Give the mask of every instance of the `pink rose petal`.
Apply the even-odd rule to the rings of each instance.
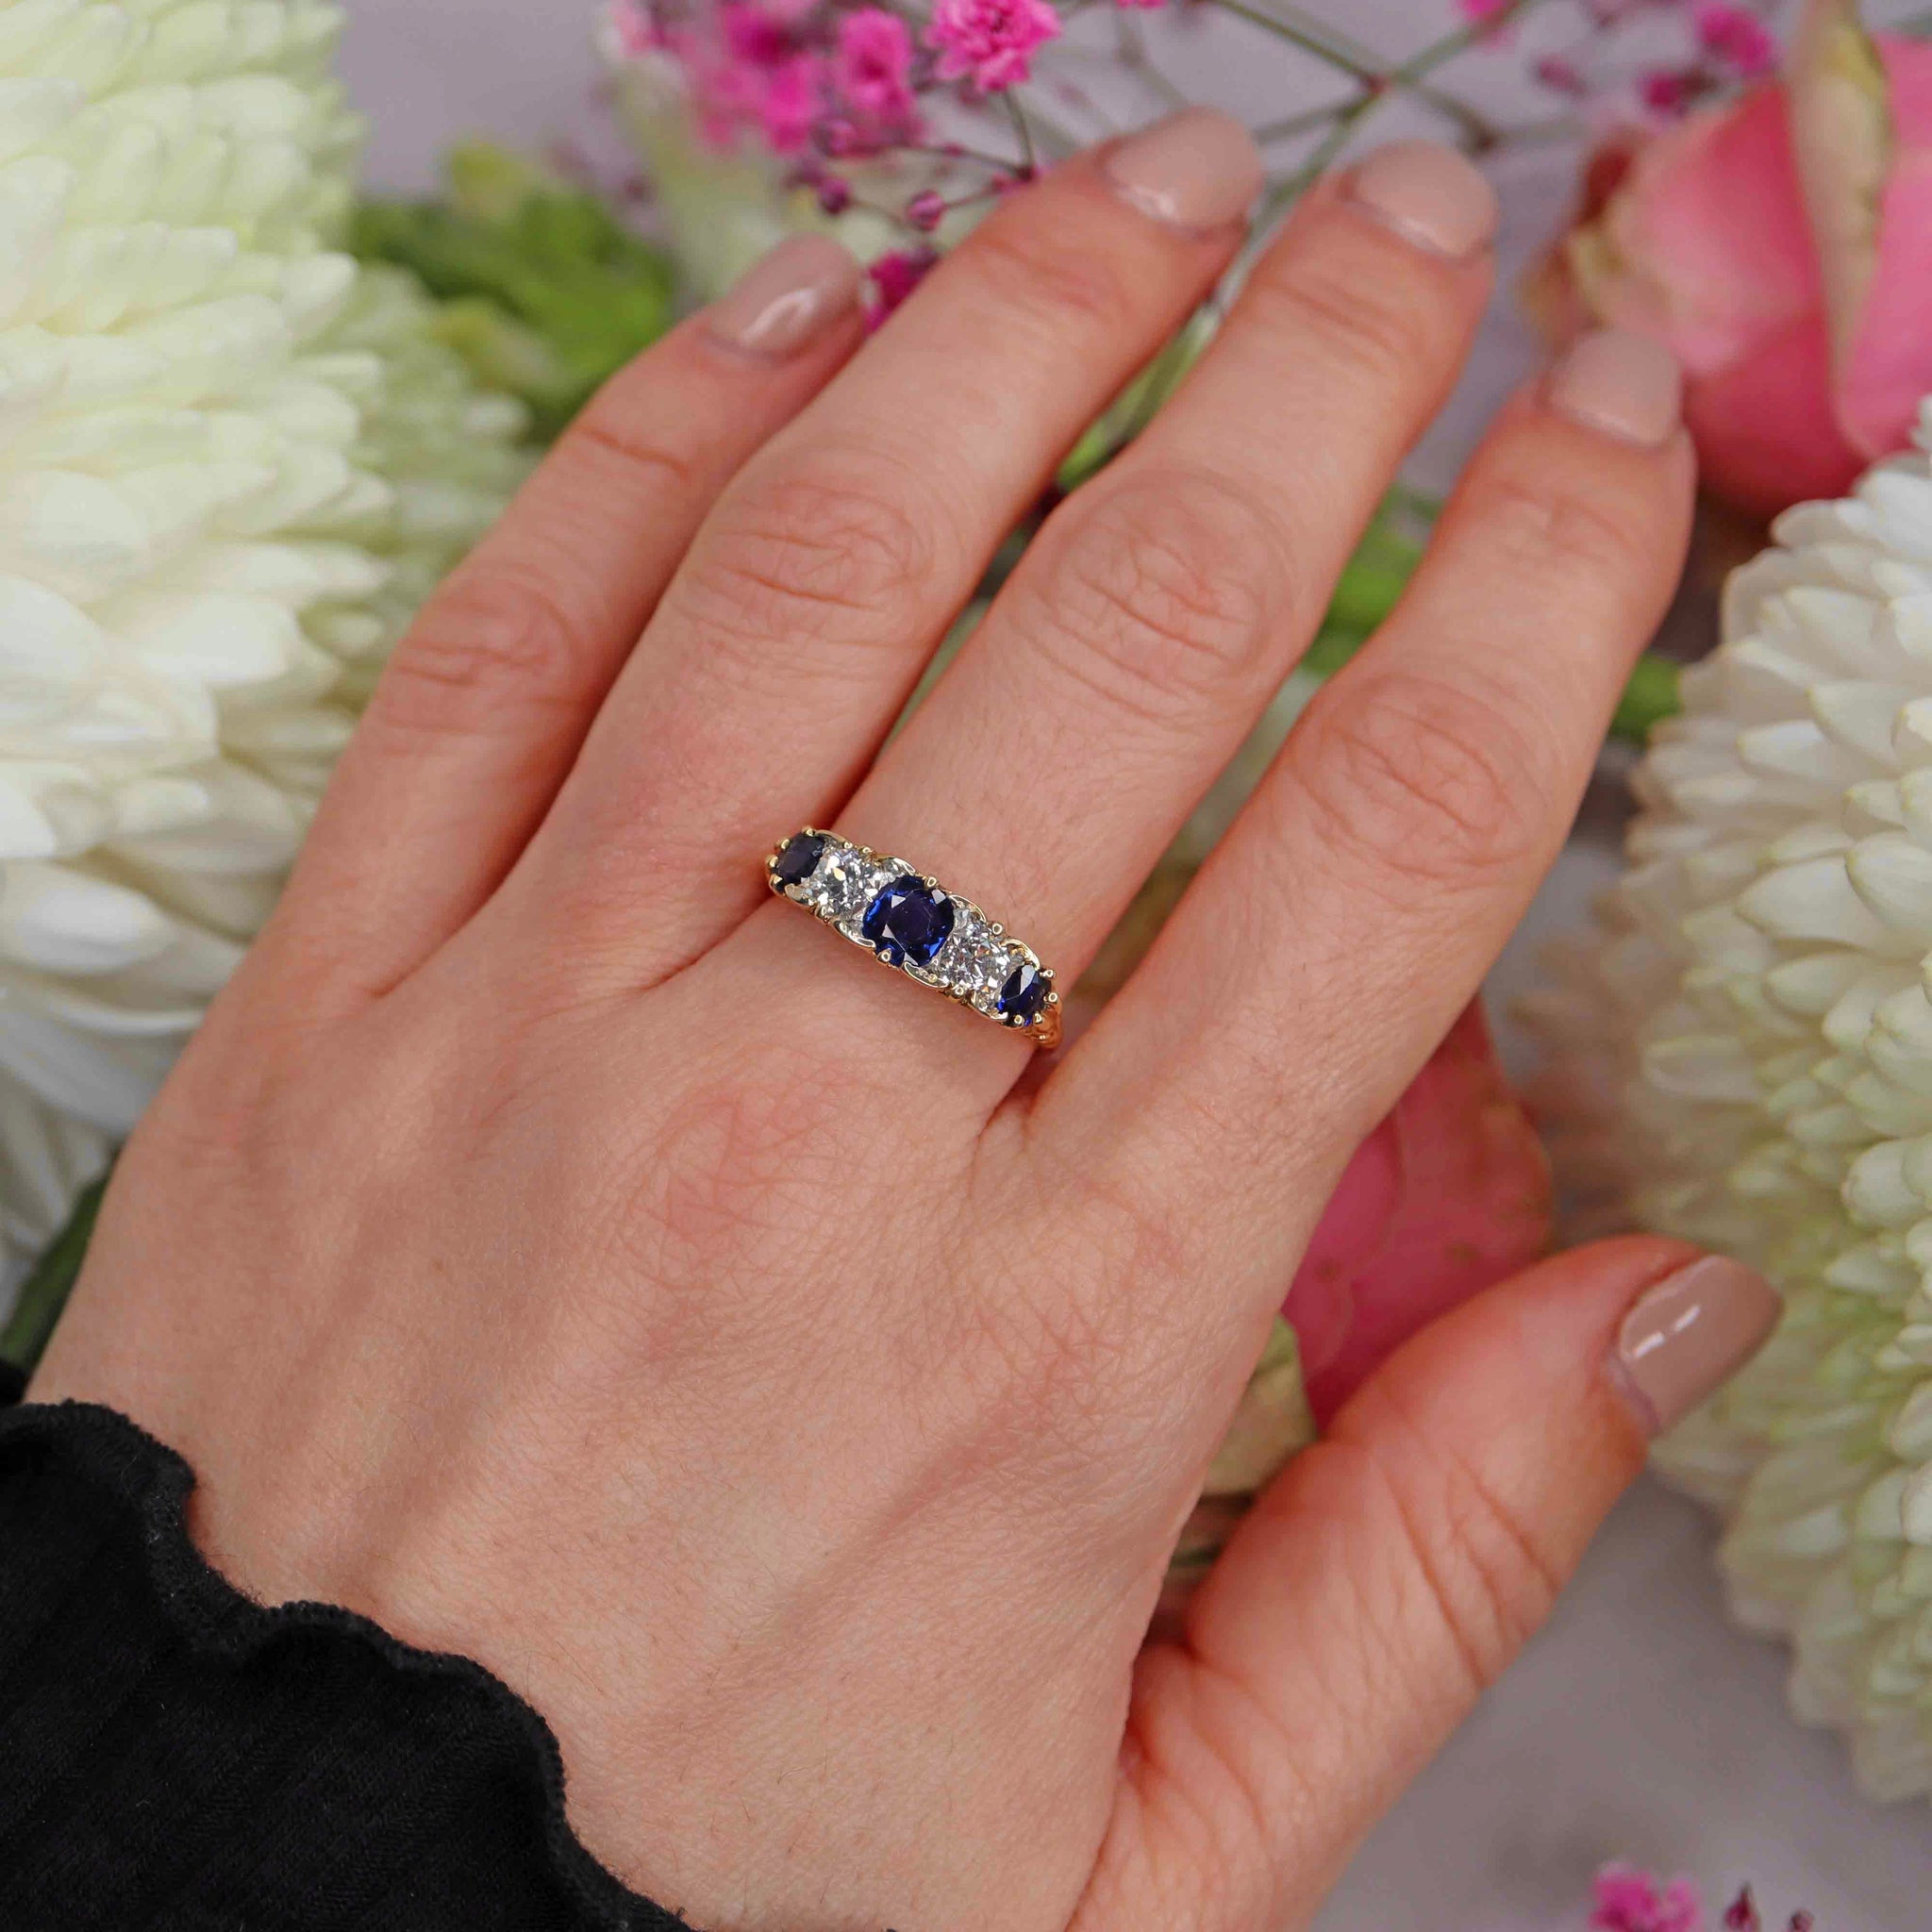
[[[1365,1141],[1344,1174],[1297,1273],[1283,1309],[1300,1340],[1307,1391],[1318,1418],[1324,1423],[1380,1362],[1428,1322],[1531,1263],[1548,1249],[1553,1205],[1547,1161],[1537,1134],[1500,1074],[1480,1008],[1469,1008],[1386,1120]]]

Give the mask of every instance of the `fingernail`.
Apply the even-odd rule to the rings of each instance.
[[[1392,143],[1367,157],[1352,173],[1345,192],[1358,206],[1414,244],[1449,258],[1464,258],[1487,246],[1495,234],[1498,218],[1497,195],[1488,179],[1467,158],[1447,145],[1420,140]]]
[[[1728,1257],[1713,1256],[1700,1259],[1651,1288],[1628,1311],[1618,1332],[1615,1354],[1618,1375],[1652,1433],[1667,1430],[1707,1399],[1759,1349],[1774,1328],[1782,1307],[1778,1295],[1759,1274]]]
[[[852,253],[826,237],[802,234],[785,240],[749,268],[708,313],[706,326],[710,336],[738,351],[779,361],[799,352],[857,306],[862,272]]]
[[[1207,108],[1190,108],[1141,130],[1111,147],[1103,161],[1103,173],[1121,196],[1157,221],[1187,230],[1207,231],[1222,228],[1244,216],[1262,186],[1263,168],[1259,152],[1245,126],[1230,115]]]
[[[1681,421],[1682,378],[1678,364],[1669,351],[1648,338],[1625,330],[1606,328],[1582,336],[1563,355],[1548,375],[1546,394],[1551,407],[1586,426],[1643,446],[1661,444],[1675,433]]]

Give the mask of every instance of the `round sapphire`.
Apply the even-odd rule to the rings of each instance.
[[[1037,1018],[1050,990],[1049,983],[1039,969],[1029,962],[1022,959],[1008,976],[997,998],[996,1010],[1006,1024],[1016,1027],[1026,1027]]]
[[[904,874],[892,880],[876,893],[863,919],[861,934],[890,964],[929,966],[952,932],[956,914],[952,902],[913,874]]]
[[[779,852],[772,867],[772,875],[779,887],[795,886],[809,878],[817,868],[825,847],[825,840],[823,834],[802,832],[793,836]]]

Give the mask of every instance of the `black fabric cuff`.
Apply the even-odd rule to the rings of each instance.
[[[630,1892],[591,1857],[564,1823],[562,1769],[554,1736],[539,1715],[473,1660],[414,1650],[341,1607],[305,1604],[268,1609],[244,1598],[204,1562],[186,1533],[189,1465],[123,1417],[102,1407],[21,1406],[0,1415],[0,1924],[12,1932],[226,1932],[243,1927],[308,1932],[672,1932],[685,1922]]]

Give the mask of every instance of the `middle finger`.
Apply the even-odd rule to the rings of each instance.
[[[1028,941],[1070,986],[1312,638],[1342,566],[1409,445],[1437,410],[1463,358],[1488,293],[1495,198],[1481,174],[1451,149],[1409,142],[1371,157],[1345,186],[1317,194],[1260,262],[1212,349],[1151,428],[1051,519],[984,623],[860,790],[837,830],[927,870]],[[909,1001],[854,959],[848,968],[930,1036],[945,1032],[992,1099],[1012,1077],[1012,1061],[976,1039],[982,1024],[934,1000]],[[752,934],[791,915],[775,906]]]

